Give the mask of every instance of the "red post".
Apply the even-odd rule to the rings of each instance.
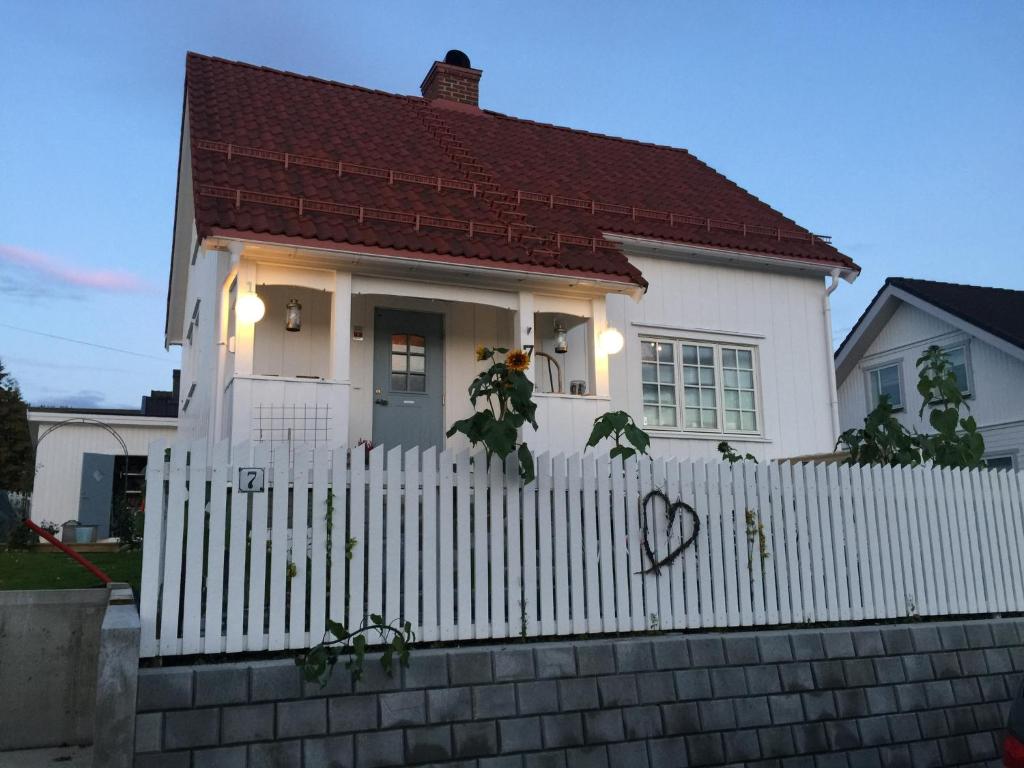
[[[105,584],[111,583],[112,579],[96,566],[66,545],[57,539],[47,531],[43,529],[27,518],[21,521],[30,529],[58,548],[77,562],[98,578]]]

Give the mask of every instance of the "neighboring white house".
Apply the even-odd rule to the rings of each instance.
[[[214,442],[353,444],[362,439],[389,446],[466,445],[443,437],[447,426],[471,412],[465,389],[478,370],[476,345],[533,347],[539,429],[523,435],[535,451],[581,451],[596,417],[607,410],[626,410],[653,435],[655,455],[713,457],[720,440],[764,458],[830,451],[838,431],[828,295],[840,277],[852,281],[860,271],[852,260],[682,150],[614,138],[504,116],[478,107],[479,72],[455,52],[430,68],[420,97],[395,95],[193,54],[188,57],[165,343],[183,346],[179,435]]]
[[[168,391],[155,391],[143,397],[140,409],[84,409],[57,407],[29,407],[27,417],[36,454],[34,484],[31,500],[31,518],[60,524],[72,520],[98,526],[98,538],[106,538],[109,533],[112,506],[121,499],[132,505],[142,505],[144,476],[150,442],[160,439],[171,442],[176,436],[177,375],[175,371],[175,389]]]
[[[927,414],[917,416],[923,400],[916,387],[919,378],[915,362],[928,347],[936,344],[948,353],[972,414],[976,420],[986,443],[986,458],[990,466],[1020,468],[1020,453],[1024,445],[1024,403],[1017,395],[1024,380],[1024,291],[1017,291],[904,278],[889,278],[838,350],[835,357],[840,404],[840,420],[843,429],[859,426],[884,393],[899,410],[897,416],[905,426],[928,432]]]

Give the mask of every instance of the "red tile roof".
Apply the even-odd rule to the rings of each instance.
[[[376,91],[189,53],[185,74],[197,226],[200,236],[229,231],[376,247],[426,258],[440,258],[646,284],[616,244],[601,237],[605,231],[859,269],[849,258],[684,151],[517,119],[485,110]]]

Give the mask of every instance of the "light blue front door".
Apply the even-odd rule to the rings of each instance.
[[[443,445],[443,319],[439,314],[377,308],[375,312],[374,341],[373,443],[388,448],[396,446],[425,448]]]

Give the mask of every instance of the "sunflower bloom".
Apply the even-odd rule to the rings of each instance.
[[[476,360],[481,361],[485,360],[487,356],[486,354],[487,350],[485,346],[481,344],[476,346],[475,351]]]
[[[520,349],[514,349],[508,353],[505,361],[509,370],[517,372],[523,372],[529,368],[530,362],[529,355],[524,351]]]

